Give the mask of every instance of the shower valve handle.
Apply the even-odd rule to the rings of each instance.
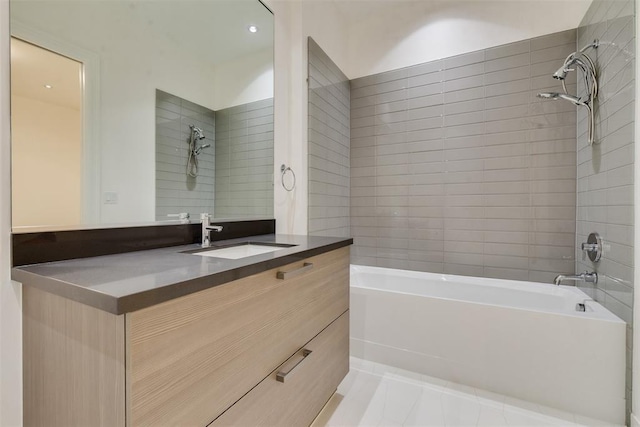
[[[592,262],[597,262],[601,259],[603,251],[603,243],[601,238],[598,233],[591,233],[588,237],[587,242],[581,243],[581,249],[583,253],[583,257],[586,254]]]

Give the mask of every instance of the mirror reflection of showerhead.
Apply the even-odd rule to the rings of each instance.
[[[211,146],[210,144],[205,144],[200,146],[194,150],[195,155],[199,155],[203,149],[207,148]]]
[[[584,106],[585,103],[575,96],[567,94],[559,93],[553,92],[555,93],[537,93],[537,97],[545,99],[551,99],[555,100],[562,99],[571,102],[576,105]]]
[[[188,155],[187,166],[187,175],[194,178],[198,176],[198,161],[197,157],[201,152],[205,148],[210,147],[210,144],[204,144],[198,147],[197,145],[197,141],[205,139],[204,133],[201,128],[196,127],[194,124],[189,125],[190,131]]]
[[[194,126],[195,125],[190,125],[191,131],[194,139],[196,140],[200,140],[205,139],[204,133],[202,129]]]

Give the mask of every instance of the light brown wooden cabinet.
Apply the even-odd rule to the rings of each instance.
[[[29,287],[24,287],[24,417],[25,426],[106,426],[308,425],[322,408],[348,370],[349,247],[345,247],[301,261],[123,315],[118,316]],[[296,271],[310,262],[314,267],[290,278],[278,279],[278,272]]]

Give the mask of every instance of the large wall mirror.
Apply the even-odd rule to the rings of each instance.
[[[217,218],[269,218],[273,216],[273,15],[259,0],[11,0],[12,220],[15,232],[35,227],[56,229],[185,220],[185,213],[194,221],[205,211]]]

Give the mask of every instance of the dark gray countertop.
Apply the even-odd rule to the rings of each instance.
[[[214,242],[211,248],[246,241],[297,245],[285,249],[235,260],[200,256],[182,252],[201,248],[197,244],[103,256],[13,267],[11,278],[24,284],[116,314],[131,312],[179,297],[278,267],[352,244],[353,240],[349,238],[285,235],[262,235],[253,237]]]

